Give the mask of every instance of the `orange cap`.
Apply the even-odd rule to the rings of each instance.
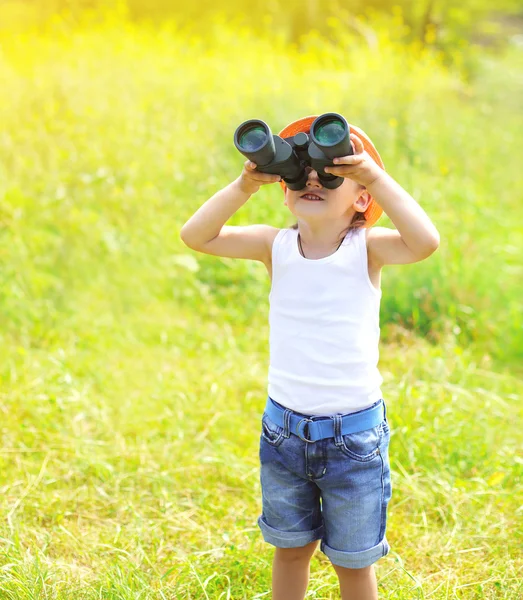
[[[310,128],[313,122],[318,117],[314,116],[309,116],[297,120],[286,126],[283,130],[279,132],[279,136],[283,138],[287,137],[291,137],[300,132],[310,133]],[[362,142],[365,150],[381,168],[385,170],[383,162],[378,152],[369,137],[359,128],[349,123],[351,133],[357,135]],[[371,201],[367,209],[364,214],[367,228],[372,226],[379,219],[383,212],[383,210],[371,196]],[[286,186],[283,180],[280,184],[285,193]]]

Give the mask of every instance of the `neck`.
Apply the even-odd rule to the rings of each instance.
[[[300,231],[297,236],[299,249],[301,254],[304,258],[316,259],[325,257],[330,255],[338,250],[343,242],[344,238],[340,234],[340,239],[336,246],[329,249],[325,249],[313,248],[307,247],[307,254],[305,253],[301,239]]]
[[[342,234],[350,224],[350,220],[346,223],[340,225],[339,220],[331,223],[311,224],[298,220],[298,231],[303,245],[312,248],[318,251],[329,251],[338,247],[342,238]]]

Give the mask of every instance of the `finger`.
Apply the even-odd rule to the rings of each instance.
[[[257,166],[256,163],[253,162],[249,160],[247,160],[244,164],[245,168],[252,171],[253,170],[255,170]]]
[[[359,165],[354,165],[350,166],[342,165],[344,166],[330,167],[325,167],[324,171],[327,173],[338,176],[345,176],[349,174],[353,174],[360,171]]]
[[[359,137],[356,134],[352,133],[350,135],[350,139],[354,148],[355,154],[360,154],[365,151],[365,147],[363,143]]]
[[[348,156],[339,157],[332,159],[335,164],[342,164],[350,165],[359,164],[363,159],[362,155],[346,155]]]
[[[255,175],[257,176],[252,177],[253,180],[259,183],[270,183],[277,182],[281,179],[279,175],[270,174],[266,174],[260,172]]]

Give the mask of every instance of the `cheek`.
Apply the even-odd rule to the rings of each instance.
[[[346,200],[352,203],[359,197],[360,191],[359,184],[345,177],[343,184],[336,190],[338,193],[346,198]]]
[[[347,206],[351,206],[358,199],[358,194],[354,186],[355,182],[345,179],[343,184],[339,187],[332,191],[337,203],[346,205]]]

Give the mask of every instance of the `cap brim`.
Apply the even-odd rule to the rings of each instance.
[[[300,132],[309,133],[311,125],[318,116],[307,116],[292,122],[279,132],[279,136],[283,138],[291,137]],[[377,150],[372,142],[365,132],[356,126],[349,124],[351,133],[355,134],[361,141],[366,151],[381,168],[385,170],[383,162]],[[371,202],[364,214],[366,223],[365,227],[370,227],[376,223],[383,213],[383,209],[378,204],[371,195]],[[280,184],[284,192],[287,188],[283,180]]]

